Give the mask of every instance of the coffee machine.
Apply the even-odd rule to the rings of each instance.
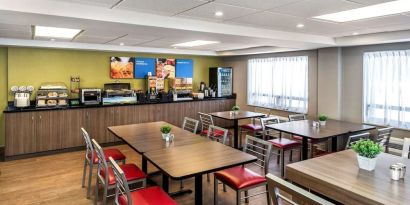
[[[29,107],[30,105],[30,98],[31,94],[34,90],[34,87],[32,86],[12,86],[11,89],[11,91],[14,95],[14,107],[18,108],[22,108]]]

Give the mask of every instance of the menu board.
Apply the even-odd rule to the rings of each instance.
[[[157,60],[156,67],[156,77],[159,78],[175,78],[175,59],[158,58]]]
[[[193,60],[191,59],[176,59],[176,77],[179,78],[192,78],[193,76]]]
[[[110,60],[110,77],[114,79],[127,79],[134,78],[134,58],[132,57],[111,57]]]
[[[156,59],[154,58],[142,58],[138,57],[136,58],[135,59],[135,65],[134,74],[135,78],[140,78],[138,79],[145,78],[146,78],[147,75],[149,71],[150,73],[151,71],[152,75],[155,75]]]

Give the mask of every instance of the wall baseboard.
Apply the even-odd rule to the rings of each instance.
[[[4,162],[5,160],[5,146],[0,146],[0,162]]]

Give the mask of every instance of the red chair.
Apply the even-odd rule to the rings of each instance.
[[[178,204],[159,187],[157,186],[146,188],[141,189],[133,191],[130,191],[125,173],[117,163],[110,157],[109,159],[112,165],[112,169],[113,169],[116,187],[115,192],[115,204],[118,205],[176,205]]]
[[[214,125],[213,119],[211,115],[199,112],[198,113],[200,118],[201,126],[201,131],[200,135],[203,136],[208,136],[208,134],[209,126]],[[225,132],[217,130],[213,133],[217,135],[218,135],[222,137],[224,133]],[[228,137],[230,141],[231,136],[232,136],[230,132],[228,130]]]
[[[92,138],[92,143],[95,150],[96,150],[96,154],[98,158],[98,168],[96,180],[95,194],[94,203],[96,205],[97,203],[99,192],[99,185],[102,184],[104,192],[102,205],[106,205],[107,198],[114,195],[108,195],[108,190],[115,189],[115,179],[113,171],[111,167],[108,167],[105,155],[100,145]],[[141,187],[144,188],[146,185],[146,174],[138,167],[134,164],[123,164],[118,166],[123,170],[125,176],[128,183],[131,184],[141,183]]]
[[[267,187],[267,181],[264,175],[268,173],[269,164],[269,160],[271,155],[271,149],[272,145],[268,142],[251,136],[247,135],[245,140],[244,152],[246,152],[257,157],[258,161],[253,164],[255,164],[263,169],[264,174],[260,175],[249,169],[242,166],[235,167],[216,172],[214,175],[214,205],[218,205],[218,188],[219,180],[223,184],[228,186],[236,191],[236,198],[237,204],[240,204],[242,198],[240,193],[244,192],[245,196],[245,201],[248,202],[249,200],[248,190],[258,187],[263,186]],[[264,191],[253,195],[254,196],[261,194],[267,194],[268,205],[272,204],[271,203],[268,192]]]
[[[280,162],[281,176],[284,177],[284,163],[285,165],[284,156],[286,151],[290,150],[299,149],[301,155],[301,149],[302,147],[300,142],[298,141],[288,139],[284,138],[276,138],[278,139],[268,140],[268,142],[272,143],[272,147],[278,151],[277,153],[273,152],[271,153],[278,154],[276,155],[280,156]]]
[[[85,181],[87,166],[87,164],[89,168],[88,183],[87,194],[87,198],[90,198],[91,184],[92,176],[93,172],[93,165],[98,163],[98,158],[94,149],[92,145],[91,140],[87,131],[83,128],[81,128],[82,133],[85,141],[86,146],[86,150],[84,162],[83,174],[82,183],[82,187],[85,187]],[[121,161],[124,165],[126,159],[125,155],[121,153],[118,149],[105,149],[104,152],[105,157],[106,161],[108,161],[108,157],[112,157],[112,158],[117,161]]]

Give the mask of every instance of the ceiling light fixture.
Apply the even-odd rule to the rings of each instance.
[[[318,16],[313,17],[313,18],[332,21],[337,22],[346,22],[358,20],[371,18],[390,15],[402,13],[410,11],[410,0],[398,0],[385,3],[377,4],[360,8],[345,11],[334,13]]]
[[[218,17],[223,16],[223,12],[219,11],[216,11],[215,13],[215,17],[216,16]]]
[[[39,26],[35,26],[34,32],[34,36],[37,37],[45,37],[64,38],[71,39],[81,32],[81,29],[73,29],[63,28],[51,27]]]
[[[49,40],[51,41],[55,41],[55,39],[53,38],[51,39]]]
[[[191,47],[207,45],[212,44],[221,43],[217,41],[210,41],[200,40],[196,40],[194,41],[193,41],[182,43],[172,45],[172,47]]]
[[[299,28],[303,28],[304,26],[304,24],[297,24],[296,27]]]
[[[353,32],[352,35],[359,35],[359,33],[357,32]]]
[[[124,46],[124,43],[122,42],[118,45],[123,46]]]

